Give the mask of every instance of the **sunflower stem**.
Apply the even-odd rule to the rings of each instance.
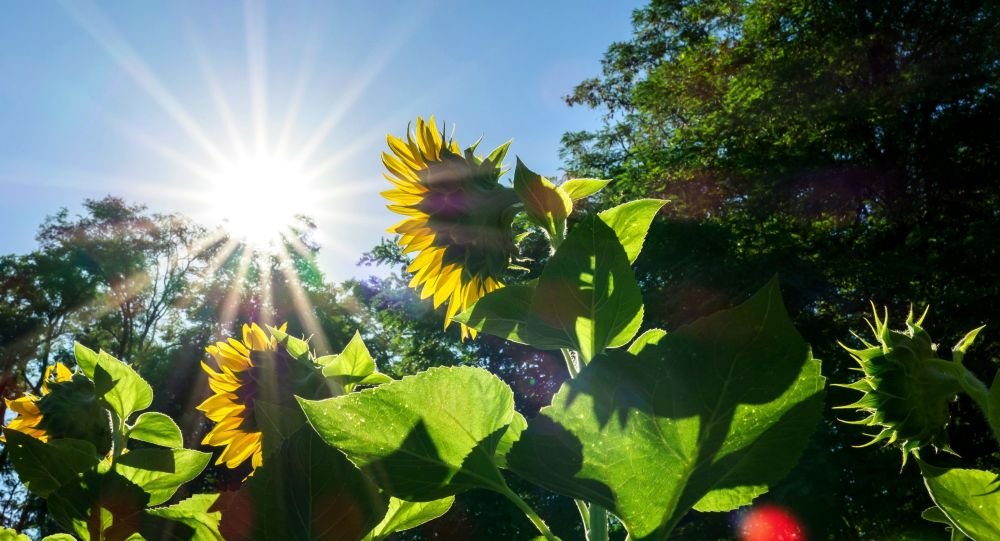
[[[989,390],[985,384],[963,365],[957,362],[947,361],[940,359],[930,359],[930,364],[942,372],[946,373],[957,381],[963,392],[970,396],[985,415],[989,416]]]
[[[601,506],[594,504],[590,504],[590,529],[589,541],[608,541],[608,521],[607,510]]]
[[[549,541],[559,541],[559,538],[554,535],[540,516],[519,496],[513,492],[510,488],[505,486],[502,494],[518,507],[545,538]]]

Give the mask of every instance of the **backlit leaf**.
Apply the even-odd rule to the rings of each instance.
[[[575,379],[565,382],[550,406],[542,409],[507,456],[508,466],[516,473],[557,493],[603,505],[621,518],[633,539],[664,539],[690,509],[725,510],[744,505],[781,479],[794,466],[821,414],[823,381],[819,365],[783,310],[777,283],[773,281],[746,303],[697,321],[646,344],[637,356],[619,349],[597,357]]]
[[[513,394],[509,387],[492,374],[482,369],[469,367],[437,367],[381,386],[321,401],[300,400],[303,410],[320,437],[344,453],[353,462],[360,467],[389,495],[411,501],[432,501],[473,488],[503,490],[507,487],[493,460],[499,443],[514,417]]]
[[[934,502],[952,523],[967,536],[976,540],[985,540],[1000,539],[1000,482],[996,474],[986,471],[970,469],[954,469],[938,468],[920,460],[919,464],[928,490]]]

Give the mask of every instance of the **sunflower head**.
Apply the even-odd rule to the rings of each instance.
[[[415,274],[409,286],[420,290],[422,299],[432,297],[435,308],[447,302],[445,326],[449,324],[454,316],[487,293],[501,287],[499,278],[516,252],[511,225],[520,200],[514,190],[498,183],[504,171],[500,167],[510,143],[500,146],[483,159],[475,155],[475,146],[462,151],[456,142],[439,131],[432,116],[428,123],[418,117],[414,130],[408,130],[406,140],[390,135],[386,137],[390,151],[381,155],[388,172],[386,177],[395,187],[381,194],[390,202],[389,209],[406,217],[387,231],[400,235],[398,241],[404,253],[419,252],[407,270]],[[462,324],[462,337],[475,336],[475,331]]]
[[[261,413],[261,409],[271,407],[293,412],[299,411],[294,398],[297,394],[311,399],[326,398],[321,372],[308,361],[295,358],[279,345],[276,339],[255,323],[243,326],[243,340],[232,339],[209,346],[206,350],[218,366],[218,372],[203,361],[202,366],[208,376],[208,384],[213,394],[196,408],[217,424],[203,439],[202,444],[224,447],[216,463],[235,469],[249,459],[253,470],[262,465],[264,457],[263,438],[265,413]],[[278,328],[283,332],[286,326]]]
[[[98,401],[94,384],[91,380],[81,375],[75,375],[62,362],[46,368],[41,389],[42,397],[27,395],[17,399],[6,401],[8,408],[18,414],[5,428],[16,430],[46,442],[51,439],[72,438],[94,442],[99,454],[107,454],[111,444],[111,437],[107,414]],[[0,441],[4,440],[0,433]]]
[[[880,319],[876,310],[872,327],[877,344],[864,341],[865,349],[855,350],[842,345],[859,364],[865,377],[851,384],[839,386],[862,392],[863,396],[857,402],[836,409],[854,409],[866,415],[863,419],[847,423],[874,427],[876,432],[865,446],[881,442],[900,445],[904,457],[924,446],[947,447],[946,427],[950,419],[949,405],[962,388],[945,363],[951,363],[938,358],[936,348],[927,332],[921,326],[926,313],[914,322],[912,311],[906,322],[906,329],[901,332],[888,328],[888,312]]]

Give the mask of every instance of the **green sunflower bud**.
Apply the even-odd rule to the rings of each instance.
[[[573,204],[569,194],[560,187],[554,185],[545,178],[530,170],[518,159],[513,183],[514,189],[523,204],[527,215],[532,222],[543,228],[556,245],[560,244],[566,233],[566,222],[573,209]]]
[[[881,320],[875,310],[874,325],[870,322],[877,344],[871,344],[861,339],[866,349],[852,349],[841,344],[859,364],[864,377],[854,383],[840,386],[862,392],[863,396],[856,402],[834,409],[853,409],[867,415],[862,419],[845,423],[874,427],[878,433],[868,434],[873,439],[859,448],[881,442],[887,445],[898,444],[903,452],[904,465],[908,454],[928,445],[938,448],[948,448],[946,428],[951,416],[949,406],[963,389],[958,375],[964,372],[958,355],[956,361],[946,361],[938,357],[936,348],[929,335],[921,326],[927,312],[914,322],[912,311],[906,321],[906,329],[901,332],[888,328],[888,311]]]
[[[67,381],[47,383],[48,393],[37,402],[42,415],[42,419],[39,426],[44,429],[50,439],[71,438],[89,441],[94,444],[99,454],[104,455],[110,451],[112,441],[109,415],[97,398],[94,382],[82,375],[77,374]]]

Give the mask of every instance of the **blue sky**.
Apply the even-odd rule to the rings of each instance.
[[[537,0],[528,2],[413,1],[221,2],[40,2],[26,0],[6,3],[0,22],[0,110],[0,254],[30,251],[38,223],[63,206],[78,210],[83,199],[113,194],[164,212],[182,212],[208,224],[220,217],[224,203],[199,171],[215,170],[237,156],[285,149],[284,154],[297,156],[314,178],[299,194],[303,208],[318,219],[322,267],[333,280],[368,272],[353,265],[396,220],[377,193],[386,188],[379,159],[386,132],[402,134],[415,115],[433,115],[456,125],[456,136],[463,146],[482,136],[488,148],[514,138],[512,152],[542,174],[559,174],[558,142],[563,132],[597,126],[599,113],[566,106],[561,99],[578,81],[599,73],[601,55],[611,42],[629,37],[631,12],[641,2]]]

